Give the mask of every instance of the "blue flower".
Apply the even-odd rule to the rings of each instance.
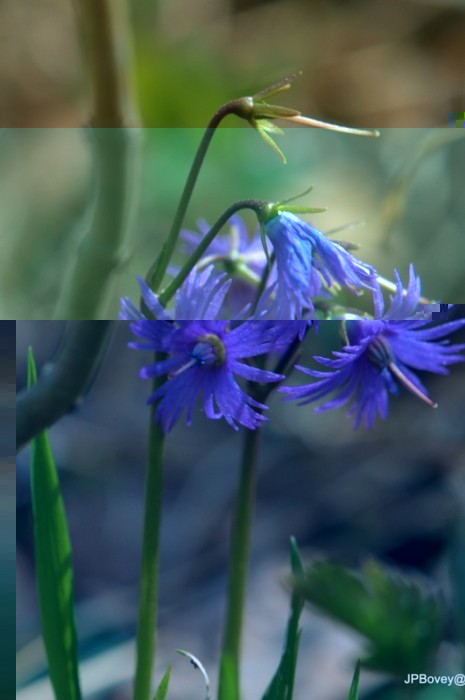
[[[384,313],[384,301],[382,295],[375,300],[375,307],[374,311],[375,319],[392,320],[406,320],[410,318],[414,318],[418,307],[421,293],[421,285],[420,278],[415,275],[414,265],[409,265],[409,282],[406,291],[403,287],[402,282],[397,270],[393,270],[396,282],[396,290],[394,296],[390,296],[390,308]]]
[[[395,292],[394,296],[390,296],[390,307],[387,312],[384,312],[384,302],[382,296],[375,301],[375,308],[374,315],[375,319],[392,320],[422,319],[425,320],[447,320],[449,310],[456,306],[452,304],[428,303],[421,296],[421,285],[420,278],[415,275],[414,266],[411,264],[409,268],[409,281],[407,289],[404,289],[398,272],[394,269],[395,283]],[[383,278],[378,278],[385,283],[388,281]]]
[[[226,321],[182,321],[174,323],[163,321],[138,320],[130,325],[132,330],[143,342],[130,343],[132,347],[166,353],[167,357],[143,368],[139,375],[144,378],[167,376],[168,380],[151,395],[149,403],[157,402],[155,419],[161,422],[164,432],[171,430],[185,409],[187,410],[187,424],[191,424],[195,404],[201,399],[206,416],[211,419],[224,418],[235,430],[241,425],[252,430],[257,428],[266,420],[262,413],[267,407],[243,391],[236,380],[236,376],[252,382],[263,383],[277,382],[283,379],[283,375],[256,367],[249,363],[250,359],[276,350],[280,351],[298,335],[302,334],[304,330],[300,324],[246,321],[241,323],[230,324]]]
[[[306,310],[311,314],[315,311],[311,298],[332,289],[335,285],[339,285],[358,295],[362,288],[369,289],[374,297],[375,304],[380,304],[381,293],[377,279],[376,270],[371,266],[362,262],[349,253],[342,245],[332,241],[309,224],[290,212],[282,212],[265,223],[264,230],[273,245],[276,258],[278,282],[272,312],[273,317],[277,319],[300,319]]]
[[[138,281],[144,303],[154,318],[162,320],[193,320],[197,319],[210,320],[216,319],[220,313],[225,298],[231,285],[231,280],[226,280],[226,275],[215,272],[212,265],[201,271],[194,268],[176,294],[174,315],[167,312],[160,303],[157,296],[142,278],[138,277]],[[121,309],[119,315],[120,320],[134,320],[147,318],[142,314],[128,297],[122,297],[121,302]]]
[[[342,350],[333,352],[335,359],[314,357],[317,362],[334,370],[330,372],[314,370],[299,366],[299,370],[319,380],[301,387],[282,387],[278,390],[288,395],[286,400],[301,399],[301,404],[307,404],[318,400],[334,392],[333,398],[316,408],[315,413],[339,407],[352,400],[349,415],[355,415],[355,429],[364,418],[367,428],[371,427],[378,413],[384,420],[388,413],[388,393],[397,394],[399,383],[432,407],[438,406],[429,397],[427,390],[413,370],[421,370],[439,374],[448,374],[447,366],[465,360],[461,352],[465,348],[465,344],[450,344],[446,337],[465,325],[465,320],[446,323],[427,328],[429,322],[419,321],[358,320],[345,322],[347,343]]]

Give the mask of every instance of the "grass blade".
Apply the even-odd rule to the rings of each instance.
[[[291,601],[291,614],[288,622],[284,650],[279,665],[264,695],[262,700],[292,700],[295,674],[301,632],[299,628],[299,620],[304,604],[304,598],[302,594],[294,590]],[[302,577],[304,573],[297,546],[294,538],[291,538],[290,549],[290,555],[292,574],[293,578],[297,579]]]
[[[34,530],[36,573],[42,632],[48,663],[50,677],[57,700],[80,700],[81,696],[78,672],[77,637],[74,618],[73,593],[73,577],[70,542],[64,506],[61,495],[58,477],[47,433],[44,431],[36,436],[31,444],[31,484]],[[28,356],[28,388],[37,381],[36,367],[31,349]]]
[[[360,660],[358,660],[355,668],[353,677],[351,685],[348,696],[348,700],[358,700],[359,696],[359,688],[360,666]]]
[[[164,675],[159,685],[154,697],[154,700],[165,700],[167,693],[170,679],[171,671],[171,666],[169,666]]]

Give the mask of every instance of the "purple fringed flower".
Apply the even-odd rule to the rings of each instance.
[[[253,430],[260,426],[265,419],[262,413],[267,407],[244,392],[236,381],[236,376],[251,381],[261,383],[277,382],[283,379],[283,375],[254,367],[246,360],[276,350],[281,351],[297,336],[301,336],[305,330],[300,324],[247,321],[230,325],[227,321],[183,321],[172,323],[161,321],[139,320],[131,324],[131,330],[144,342],[130,343],[132,347],[167,353],[167,358],[143,368],[139,375],[144,378],[152,378],[167,375],[168,379],[149,399],[149,403],[158,402],[154,418],[161,422],[164,432],[171,430],[182,414],[183,410],[187,408],[187,424],[191,425],[193,409],[200,396],[206,416],[211,419],[223,418],[236,430],[239,424]]]
[[[384,301],[382,295],[375,300],[375,319],[392,320],[406,320],[414,317],[418,306],[421,293],[421,283],[420,278],[415,275],[414,265],[409,265],[409,280],[407,289],[404,290],[401,279],[396,268],[394,274],[396,282],[396,290],[394,296],[390,296],[390,307],[384,314]]]
[[[273,245],[276,258],[278,282],[272,312],[273,317],[279,319],[300,319],[306,309],[312,315],[314,311],[312,298],[330,288],[336,283],[356,294],[363,288],[369,289],[373,294],[375,305],[380,305],[381,292],[378,284],[376,270],[371,266],[359,260],[352,255],[340,244],[330,241],[327,237],[312,226],[290,212],[281,212],[276,216],[265,223],[264,230]]]
[[[174,316],[166,311],[159,301],[157,296],[142,278],[137,278],[141,291],[142,297],[147,308],[156,319],[165,320],[212,320],[217,318],[220,313],[225,297],[231,285],[231,280],[226,280],[226,275],[216,273],[211,265],[201,271],[194,268],[176,294]],[[121,301],[121,309],[119,315],[120,320],[132,320],[145,319],[144,314],[138,310],[128,297],[123,297]]]
[[[314,357],[319,363],[334,370],[330,372],[312,370],[299,366],[299,370],[319,381],[301,387],[282,387],[278,390],[287,395],[287,400],[302,399],[301,404],[307,404],[320,399],[334,392],[334,397],[314,410],[320,412],[339,407],[353,400],[349,415],[355,415],[355,429],[364,418],[367,427],[371,428],[377,413],[384,419],[388,416],[388,393],[397,394],[399,383],[432,407],[437,406],[429,397],[427,390],[413,370],[421,370],[439,374],[448,374],[447,366],[465,360],[460,352],[465,348],[465,344],[451,344],[445,337],[465,326],[465,320],[446,323],[427,328],[428,322],[421,321],[361,320],[345,322],[347,345],[339,352],[333,352],[335,359]]]

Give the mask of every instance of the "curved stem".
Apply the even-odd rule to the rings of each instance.
[[[160,287],[174,251],[176,244],[193,191],[210,144],[216,130],[223,119],[230,114],[234,114],[243,118],[247,118],[252,108],[251,98],[243,97],[231,101],[219,108],[208,124],[197,151],[186,181],[168,237],[162,248],[160,255],[148,273],[146,278],[151,288],[155,291]]]
[[[258,215],[266,203],[259,200],[241,200],[230,206],[220,217],[215,223],[183,266],[178,274],[170,284],[161,293],[159,297],[160,302],[164,307],[169,302],[185,280],[193,268],[199,261],[204,253],[207,249],[223,226],[231,217],[235,213],[240,210],[247,209],[253,210]]]
[[[21,449],[36,435],[53,424],[73,408],[82,397],[98,369],[104,352],[110,339],[113,321],[75,321],[69,323],[65,334],[63,346],[58,359],[30,390],[24,390],[18,396],[16,404],[16,449]]]
[[[145,492],[143,539],[141,566],[138,621],[136,640],[136,669],[134,681],[134,700],[152,700],[151,688],[156,646],[156,630],[158,611],[158,594],[159,548],[161,523],[164,440],[165,436],[159,423],[155,423],[154,416],[155,409],[152,405],[150,413],[149,442]],[[154,390],[161,384],[158,378],[154,383]]]
[[[239,687],[240,667],[240,653],[250,544],[250,538],[257,469],[257,461],[260,433],[259,429],[254,431],[246,429],[243,449],[239,489],[236,500],[233,518],[228,585],[226,620],[225,621],[218,693],[218,700],[231,696],[230,692],[231,686],[237,691]]]

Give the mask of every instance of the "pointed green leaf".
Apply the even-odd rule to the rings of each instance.
[[[360,666],[360,660],[358,660],[355,668],[352,681],[351,686],[349,691],[348,700],[358,700],[359,696],[359,688]]]
[[[301,631],[299,628],[299,620],[304,604],[304,598],[301,593],[294,591],[291,600],[291,614],[288,623],[283,654],[275,674],[263,696],[263,700],[292,700],[293,693],[295,674]],[[295,579],[303,578],[303,569],[295,539],[291,537],[290,548],[290,555],[292,574]]]
[[[362,662],[364,666],[403,677],[414,668],[420,672],[430,668],[442,638],[444,612],[441,600],[434,590],[429,590],[423,581],[409,578],[371,561],[364,566],[361,571],[353,571],[343,566],[325,562],[317,562],[306,572],[303,580],[296,582],[296,586],[310,603],[339,621],[346,624],[364,635],[368,643],[368,655]]]
[[[283,153],[280,149],[275,142],[267,132],[266,128],[262,127],[261,121],[251,120],[251,123],[265,142],[275,151],[282,160],[285,165],[287,161]]]
[[[314,208],[296,205],[277,205],[276,207],[277,211],[282,211],[294,213],[322,213],[327,211],[327,207]]]
[[[302,75],[302,71],[298,71],[263,89],[255,94],[253,98],[255,100],[264,100],[277,95],[278,94],[289,89],[296,78]]]
[[[264,118],[259,118],[261,119],[256,119],[257,127],[263,130],[269,134],[284,135],[284,130],[273,122],[269,120]]]
[[[73,597],[73,575],[71,557],[71,549],[64,507],[60,491],[59,481],[47,433],[43,431],[31,442],[31,486],[34,530],[36,573],[42,632],[48,663],[50,677],[57,700],[77,700],[81,697],[78,672],[77,636],[75,627]],[[28,352],[28,388],[36,382],[37,376],[32,350]]]
[[[165,700],[167,694],[170,678],[172,668],[173,667],[169,666],[164,675],[158,687],[153,700]]]

